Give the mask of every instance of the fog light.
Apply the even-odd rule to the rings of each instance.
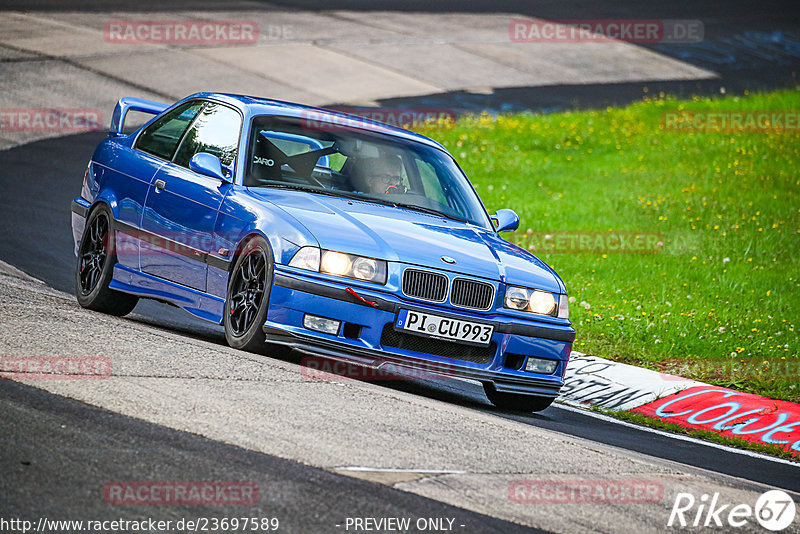
[[[311,330],[333,335],[337,334],[339,329],[340,321],[317,316],[306,314],[303,320],[303,324],[305,328]]]
[[[556,370],[558,366],[558,361],[554,360],[549,360],[529,357],[525,367],[525,371],[543,374],[553,374]]]

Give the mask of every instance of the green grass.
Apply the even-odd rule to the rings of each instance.
[[[800,110],[800,90],[724,98],[680,101],[660,95],[623,108],[542,115],[531,114],[464,117],[452,128],[419,130],[443,143],[457,158],[491,212],[502,207],[514,208],[521,216],[520,230],[508,239],[523,244],[525,236],[568,231],[659,233],[664,247],[654,254],[614,253],[535,253],[559,272],[571,298],[570,316],[577,332],[575,350],[728,386],[778,399],[800,402],[800,364],[796,326],[800,304],[800,264],[800,133],[680,133],[661,129],[661,113],[678,109],[719,110]],[[708,369],[708,361],[732,363],[734,370],[758,362],[758,373],[719,373]]]

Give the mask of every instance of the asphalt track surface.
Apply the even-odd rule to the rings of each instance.
[[[174,520],[202,517],[239,517],[276,518],[281,522],[279,532],[311,533],[342,531],[343,516],[362,517],[454,518],[455,531],[496,533],[545,532],[479,514],[385,486],[243,449],[130,418],[7,380],[0,382],[0,412],[4,426],[0,436],[0,468],[3,474],[0,486],[2,516],[14,515],[29,520],[41,517],[54,519],[113,520],[123,517],[127,520]],[[107,482],[136,479],[144,472],[155,473],[163,481],[226,480],[253,483],[258,487],[258,499],[255,505],[191,506],[109,506],[100,496]]]
[[[380,485],[339,475],[125,417],[9,381],[0,381],[0,416],[4,424],[0,437],[0,494],[10,497],[3,509],[24,511],[26,516],[74,517],[76,511],[102,520],[110,513],[97,496],[97,483],[109,480],[112,472],[124,481],[127,474],[149,469],[163,479],[207,479],[252,480],[267,488],[270,498],[263,514],[291,517],[297,532],[314,532],[340,521],[342,508],[351,516],[455,516],[481,533],[532,530]],[[91,133],[43,141],[0,152],[0,259],[60,290],[72,292],[74,271],[69,202],[78,193],[85,165],[103,133]],[[459,388],[421,382],[401,382],[384,385],[570,435],[789,490],[800,491],[798,468],[614,424],[555,406],[538,415],[504,413],[491,408],[479,388]],[[707,38],[722,38],[744,30],[798,31],[798,2],[727,3],[707,2],[632,2],[610,11],[606,2],[442,2],[392,1],[379,4],[381,10],[427,11],[518,12],[543,18],[564,19],[579,11],[582,18],[696,18],[704,20]],[[454,93],[417,98],[408,102],[501,108],[554,109],[600,106],[640,99],[642,84],[607,84],[585,86],[505,89],[488,96]],[[720,81],[647,84],[680,95],[717,92],[722,84],[733,90],[792,86],[796,81],[796,63],[779,65],[756,63],[722,71]],[[223,345],[222,328],[194,319],[178,309],[150,301],[141,301],[129,319]],[[111,4],[104,2],[72,2],[70,9],[104,10],[213,9],[217,2],[122,1]],[[0,1],[0,9],[64,10],[64,2],[46,0]],[[125,510],[126,518],[145,517],[177,518],[193,514],[193,508]],[[375,3],[341,0],[326,4],[326,9],[369,9]],[[271,2],[278,7],[315,8],[314,2]],[[148,451],[146,464],[136,451]]]

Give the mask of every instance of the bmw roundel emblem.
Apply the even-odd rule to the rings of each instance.
[[[456,264],[456,260],[448,256],[441,256],[440,260],[441,259],[444,262],[448,264]]]

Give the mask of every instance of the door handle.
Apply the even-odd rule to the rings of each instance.
[[[164,190],[166,186],[166,182],[165,181],[161,179],[157,179],[154,184],[155,188],[159,190]]]

